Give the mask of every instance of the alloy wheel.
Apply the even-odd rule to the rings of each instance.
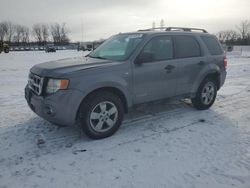
[[[105,102],[98,103],[93,109],[90,114],[90,124],[93,130],[97,132],[103,132],[107,131],[113,127],[116,123],[118,118],[118,110],[115,104],[109,101],[103,101]]]

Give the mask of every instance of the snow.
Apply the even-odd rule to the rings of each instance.
[[[72,51],[60,51],[48,54],[42,52],[15,52],[0,55],[0,83],[1,87],[0,100],[0,187],[54,187],[68,188],[73,187],[93,187],[115,188],[119,187],[138,188],[159,188],[163,187],[180,188],[229,188],[233,187],[250,188],[250,77],[250,58],[228,54],[228,75],[225,85],[218,93],[217,99],[212,108],[206,111],[198,111],[193,108],[188,100],[180,101],[170,100],[162,102],[141,105],[126,116],[125,120],[120,129],[114,136],[101,140],[91,140],[81,133],[78,127],[58,127],[49,123],[35,115],[28,107],[24,98],[23,90],[27,81],[28,72],[30,67],[41,62],[69,57],[82,56],[82,52]]]

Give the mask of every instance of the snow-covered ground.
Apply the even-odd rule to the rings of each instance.
[[[155,104],[142,105],[126,116],[124,123],[116,134],[109,138],[101,140],[89,140],[86,136],[82,135],[77,127],[71,127],[59,128],[36,116],[28,107],[24,98],[23,90],[26,83],[29,68],[35,64],[46,61],[84,55],[80,52],[72,51],[60,51],[48,54],[42,52],[16,52],[0,55],[0,188],[11,187],[37,187],[66,188],[73,187],[90,188],[94,187],[99,188],[179,188],[228,188],[235,187],[250,188],[250,58],[229,56],[228,76],[224,87],[219,91],[217,99],[212,108],[206,111],[198,111],[192,108],[189,101],[168,101]],[[44,144],[37,145],[38,140],[45,140]]]

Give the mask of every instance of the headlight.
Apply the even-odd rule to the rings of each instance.
[[[59,90],[63,90],[67,89],[69,84],[69,80],[61,79],[49,79],[47,85],[46,92],[47,94],[51,94],[57,92]]]

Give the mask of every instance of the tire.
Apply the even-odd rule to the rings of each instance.
[[[83,130],[88,137],[92,139],[100,139],[108,137],[114,134],[119,128],[122,122],[124,113],[123,103],[119,97],[109,92],[103,91],[99,92],[97,92],[89,96],[81,106],[80,109],[79,117],[78,117],[82,126]]]
[[[216,98],[217,92],[217,88],[216,83],[214,79],[207,77],[209,78],[205,78],[201,83],[197,91],[195,98],[192,98],[191,100],[194,107],[199,110],[205,110],[210,108],[213,104]]]
[[[9,53],[9,48],[5,48],[4,51],[5,53]]]

